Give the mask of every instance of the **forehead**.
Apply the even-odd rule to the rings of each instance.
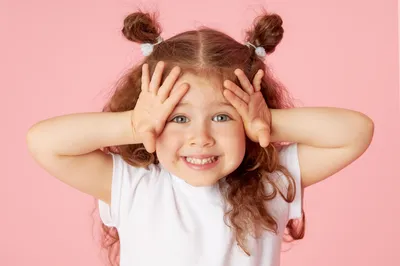
[[[221,78],[216,75],[215,76],[207,75],[196,75],[192,73],[188,72],[189,73],[183,73],[176,83],[174,89],[184,83],[189,83],[189,89],[180,102],[184,102],[193,105],[199,105],[203,106],[209,103],[217,103],[219,102],[228,103],[223,94],[223,82]]]

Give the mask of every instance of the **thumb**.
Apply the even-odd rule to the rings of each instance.
[[[268,146],[270,141],[270,134],[268,129],[262,129],[258,131],[258,141],[260,145],[260,146],[264,147],[264,148]]]
[[[152,153],[155,151],[155,133],[153,131],[149,131],[145,133],[143,139],[143,144],[145,147],[147,151],[147,152]]]

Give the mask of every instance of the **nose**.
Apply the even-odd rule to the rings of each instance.
[[[207,127],[203,125],[204,126],[193,128],[192,128],[189,134],[189,138],[188,139],[190,146],[201,147],[210,147],[214,145],[215,144],[215,140],[212,135],[210,131]]]

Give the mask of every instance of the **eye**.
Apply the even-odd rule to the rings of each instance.
[[[219,122],[223,122],[231,120],[231,118],[229,116],[224,114],[219,114],[221,115],[217,115],[213,117],[213,121]]]
[[[188,118],[184,116],[180,115],[175,117],[170,121],[174,122],[179,123],[186,123],[188,122]]]

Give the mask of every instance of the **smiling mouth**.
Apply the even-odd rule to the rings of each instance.
[[[210,156],[205,158],[187,157],[185,156],[183,157],[186,162],[196,165],[204,165],[213,163],[217,161],[219,157],[220,156]]]

